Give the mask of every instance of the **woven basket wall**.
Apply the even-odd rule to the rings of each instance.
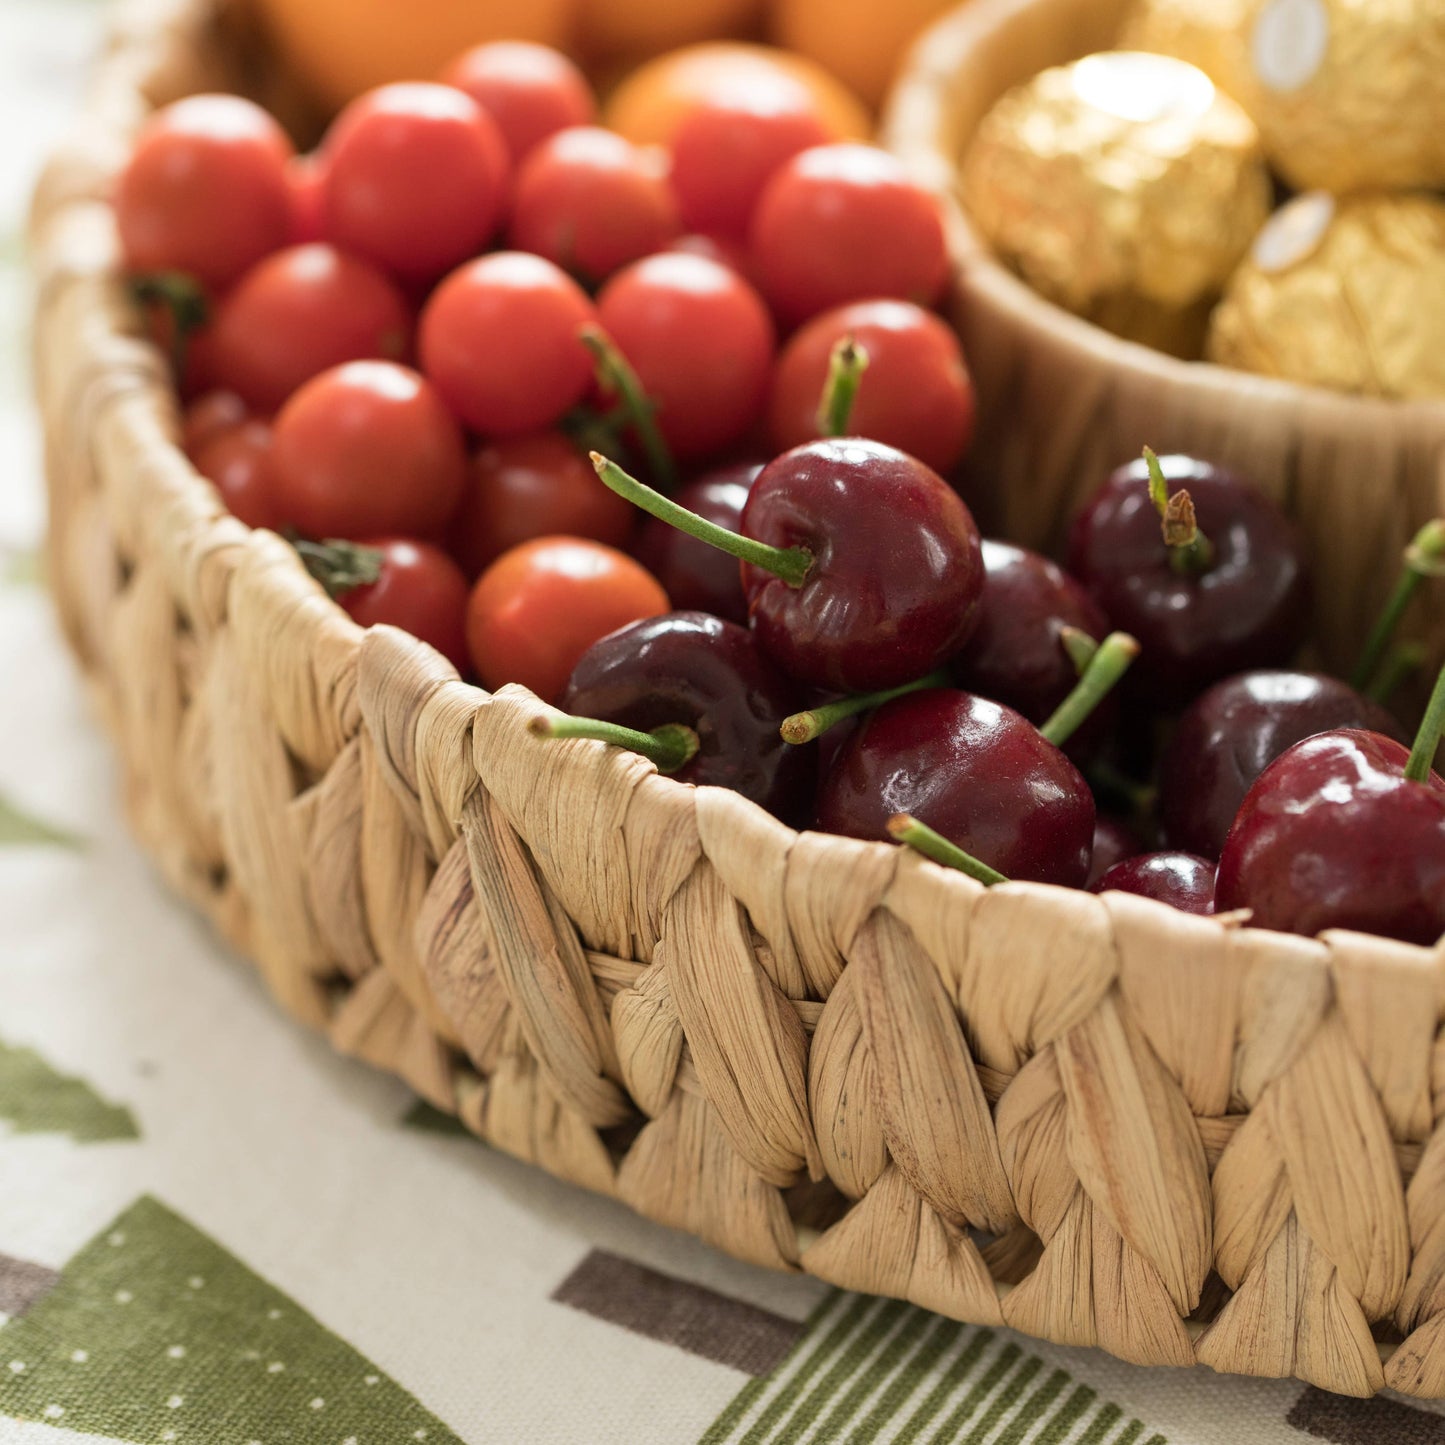
[[[747,1259],[1069,1343],[1097,1344],[1131,1361],[1301,1377],[1336,1391],[1445,1395],[1445,1042],[1445,960],[1437,953],[1344,933],[1307,941],[1196,918],[1139,899],[1012,884],[988,890],[889,846],[791,832],[730,793],[672,784],[635,757],[591,743],[542,743],[523,727],[540,705],[519,688],[491,696],[461,683],[437,655],[396,631],[361,632],[314,587],[285,543],[230,520],[176,447],[176,404],[119,283],[107,186],[143,113],[178,94],[270,75],[243,24],[223,28],[209,0],[168,0],[133,11],[100,70],[84,118],[40,185],[31,238],[39,292],[35,358],[52,493],[51,572],[62,620],[121,754],[131,823],[166,875],[258,969],[282,1006],[344,1051],[390,1070],[497,1147]]]

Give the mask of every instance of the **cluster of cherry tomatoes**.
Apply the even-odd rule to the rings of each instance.
[[[947,280],[945,237],[936,204],[884,152],[841,138],[808,92],[726,90],[683,107],[660,148],[596,126],[594,95],[570,61],[536,46],[499,42],[464,54],[438,82],[388,85],[349,104],[314,152],[299,156],[269,115],[235,96],[196,96],[148,123],[115,192],[125,261],[162,339],[176,348],[188,453],[241,520],[290,535],[307,565],[359,622],[405,626],[490,688],[517,681],[565,711],[538,715],[536,731],[633,747],[681,781],[730,786],[789,822],[869,839],[892,835],[991,884],[1009,878],[1141,893],[1198,913],[1247,906],[1260,924],[1306,932],[1345,925],[1428,942],[1445,930],[1445,785],[1429,768],[1445,715],[1444,682],[1412,753],[1366,691],[1290,667],[1308,624],[1308,578],[1298,538],[1278,508],[1239,478],[1192,458],[1146,458],[1111,475],[1073,525],[1067,571],[1035,552],[984,539],[947,477],[968,447],[975,403],[955,336],[931,311]],[[1398,671],[1382,631],[1356,682],[1383,695]],[[1444,527],[1413,554],[1416,580],[1445,553]]]

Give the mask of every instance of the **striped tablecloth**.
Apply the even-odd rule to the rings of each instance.
[[[0,754],[0,1441],[42,1445],[90,1439],[223,1445],[371,1445],[503,1442],[948,1441],[1025,1445],[1278,1445],[1313,1438],[1341,1445],[1418,1445],[1445,1440],[1443,1415],[1403,1401],[1345,1402],[1301,1385],[1128,1368],[1097,1352],[1062,1349],[744,1266],[490,1151],[408,1097],[398,1083],[338,1058],[271,1008],[252,975],[161,889],[119,822],[111,757],[89,718],[43,591],[36,551],[42,520],[38,454],[24,365],[26,294],[19,225],[36,164],[70,108],[99,25],[96,0],[0,0]]]

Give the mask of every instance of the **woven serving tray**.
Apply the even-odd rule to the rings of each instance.
[[[84,117],[39,186],[31,238],[39,293],[35,360],[52,495],[51,574],[64,627],[121,752],[130,820],[165,875],[254,964],[282,1006],[345,1051],[396,1073],[491,1144],[744,1258],[1065,1342],[1097,1344],[1131,1361],[1301,1377],[1338,1392],[1445,1395],[1445,1043],[1445,961],[1439,953],[1345,933],[1307,941],[1185,915],[1149,901],[1019,884],[988,890],[890,846],[790,831],[732,793],[673,784],[636,757],[592,743],[542,743],[523,726],[541,705],[519,688],[488,697],[403,633],[360,630],[314,586],[285,542],[232,520],[176,447],[177,411],[162,360],[143,340],[119,279],[107,186],[146,110],[188,91],[244,83],[299,116],[239,13],[219,14],[212,0],[168,0],[131,11],[100,69]]]

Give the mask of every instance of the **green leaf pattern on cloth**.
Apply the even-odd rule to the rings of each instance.
[[[54,846],[78,851],[83,845],[82,840],[72,833],[52,825],[15,805],[0,794],[0,846]]]
[[[0,1043],[0,1122],[7,1123],[16,1134],[64,1133],[79,1144],[139,1139],[140,1134],[130,1110],[101,1098],[85,1081],[57,1071],[31,1048]]]
[[[409,1445],[462,1445],[458,1438],[418,1401],[282,1293],[165,1205],[144,1196],[80,1250],[64,1269],[58,1284],[29,1311],[0,1330],[0,1409],[20,1419],[47,1422],[124,1441],[181,1445]]]

